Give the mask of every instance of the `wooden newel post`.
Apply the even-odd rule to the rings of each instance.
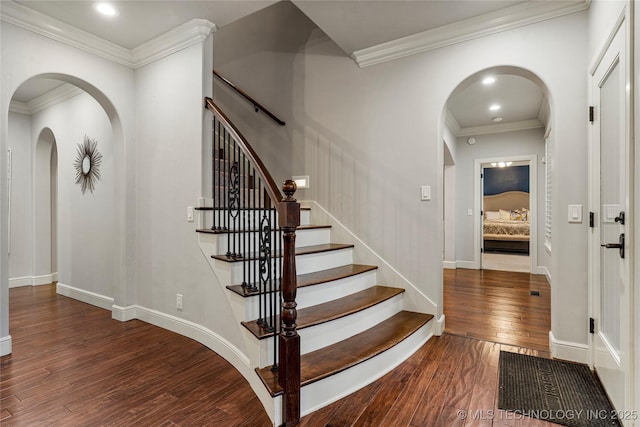
[[[283,231],[282,303],[281,322],[281,333],[279,339],[279,385],[284,389],[283,404],[283,426],[293,426],[299,423],[300,417],[300,337],[297,332],[296,327],[297,312],[296,307],[297,281],[295,257],[295,232],[300,223],[300,205],[293,196],[297,188],[294,180],[286,180],[283,186],[283,191],[286,197],[280,204],[279,215],[279,225]]]

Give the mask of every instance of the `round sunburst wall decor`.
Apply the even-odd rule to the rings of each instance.
[[[76,158],[73,165],[76,171],[76,179],[75,183],[81,186],[82,195],[86,193],[87,188],[92,194],[96,183],[101,177],[99,169],[102,161],[102,155],[97,149],[97,141],[85,135],[83,142],[78,144],[77,149]]]

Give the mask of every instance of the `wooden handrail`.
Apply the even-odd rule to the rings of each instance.
[[[261,104],[229,80],[223,76],[215,70],[213,70],[213,74],[229,86],[235,91],[249,101],[254,107],[255,111],[262,111],[273,120],[280,125],[283,126],[287,124],[272,113]]]
[[[253,148],[246,139],[236,127],[220,109],[211,98],[205,96],[205,107],[217,115],[220,120],[227,128],[231,135],[236,141],[251,163],[255,166],[258,173],[262,179],[266,184],[265,188],[271,200],[278,206],[283,199],[283,196],[274,180]]]

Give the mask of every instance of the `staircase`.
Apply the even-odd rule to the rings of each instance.
[[[229,153],[234,150],[223,137],[225,148],[214,144],[213,174],[214,200],[218,197],[218,206],[201,209],[213,226],[198,229],[200,244],[221,284],[226,285],[226,295],[237,321],[241,323],[249,361],[265,388],[256,391],[275,425],[296,425],[300,416],[314,411],[363,387],[397,366],[428,340],[432,334],[433,315],[404,310],[406,289],[379,284],[377,266],[354,263],[354,244],[332,242],[332,226],[324,224],[314,225],[314,212],[309,208],[300,208],[300,220],[295,232],[295,251],[291,258],[295,278],[286,279],[286,272],[291,268],[287,261],[286,244],[282,244],[281,227],[267,224],[281,223],[281,212],[261,195],[265,193],[253,167],[237,166],[246,159],[239,160]],[[299,337],[299,343],[282,351],[283,330],[291,337],[291,328]],[[288,280],[295,284],[293,307],[288,301],[291,292],[280,295]],[[296,351],[299,344],[299,351],[299,370],[283,351]],[[244,175],[236,189],[222,189],[226,182],[235,182],[234,175]],[[292,380],[297,382],[298,391],[287,392],[286,387]],[[241,194],[245,204],[239,203],[227,193]],[[285,382],[281,377],[285,368],[293,371]],[[214,139],[220,138],[220,126],[214,124]],[[286,308],[281,317],[280,306]]]

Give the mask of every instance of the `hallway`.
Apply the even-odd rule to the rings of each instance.
[[[464,269],[450,270],[444,269],[444,307],[446,332],[453,334],[494,342],[534,349],[545,353],[549,353],[550,309],[550,287],[545,276],[501,271]],[[538,291],[540,295],[532,295],[531,291]]]

